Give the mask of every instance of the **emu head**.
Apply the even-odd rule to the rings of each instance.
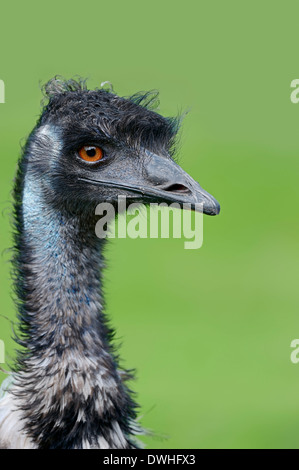
[[[194,210],[196,203],[203,203],[203,213],[214,215],[219,213],[220,207],[217,201],[209,194],[178,165],[173,158],[174,143],[179,127],[179,118],[164,118],[151,109],[157,98],[155,93],[136,94],[129,98],[123,98],[105,90],[87,90],[84,82],[71,80],[66,82],[56,78],[47,83],[45,88],[49,101],[29,139],[25,151],[27,166],[47,201],[75,212],[85,213],[88,207],[94,211],[95,204],[102,202],[116,203],[119,195],[126,196],[128,202],[158,203],[162,202],[171,203],[176,202],[181,206],[188,202]]]

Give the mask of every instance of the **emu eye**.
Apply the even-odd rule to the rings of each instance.
[[[91,162],[96,162],[102,159],[103,155],[103,151],[100,147],[94,146],[83,146],[79,151],[79,155],[84,161]]]

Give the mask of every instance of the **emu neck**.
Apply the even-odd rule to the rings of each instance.
[[[19,407],[23,410],[26,431],[40,448],[89,448],[125,448],[134,446],[129,439],[131,421],[135,416],[133,403],[121,379],[109,340],[111,333],[107,327],[104,316],[100,273],[103,263],[101,251],[103,242],[96,238],[94,231],[95,222],[92,216],[83,218],[57,209],[47,202],[42,190],[42,183],[37,183],[30,175],[26,174],[19,220],[18,275],[21,280],[19,288],[21,326],[26,352],[19,362],[20,370],[17,375],[17,395],[19,399]]]
[[[28,257],[28,269],[26,279],[27,305],[34,314],[29,316],[29,322],[32,327],[34,334],[28,338],[30,348],[35,348],[35,353],[40,354],[46,347],[48,355],[50,351],[61,356],[70,355],[73,349],[89,357],[97,352],[100,345],[102,350],[107,347],[106,331],[102,322],[101,270],[103,266],[100,240],[96,239],[94,232],[93,219],[83,220],[79,217],[57,209],[46,203],[37,184],[28,177],[25,183],[23,199],[23,234],[24,252]]]

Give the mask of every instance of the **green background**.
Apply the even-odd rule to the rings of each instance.
[[[87,1],[83,2],[26,2],[1,4],[0,55],[0,77],[6,84],[6,104],[0,104],[0,191],[1,249],[0,277],[1,295],[0,314],[15,319],[9,272],[9,254],[2,252],[11,246],[9,219],[11,188],[20,147],[39,115],[41,94],[39,85],[58,73],[68,78],[78,75],[88,78],[91,89],[107,79],[122,96],[153,88],[160,90],[160,113],[173,116],[178,110],[191,109],[184,121],[181,143],[181,165],[220,201],[222,210],[218,217],[204,217],[204,244],[200,250],[183,250],[183,240],[113,240],[107,253],[109,268],[106,275],[108,313],[122,343],[121,354],[125,367],[137,369],[137,380],[130,385],[136,391],[144,426],[156,432],[158,437],[143,438],[149,448],[299,448],[299,366],[290,361],[290,342],[299,336],[298,287],[299,248],[298,235],[299,106],[290,102],[291,80],[299,78],[298,33],[299,2],[171,0],[131,1]],[[5,341],[7,358],[15,356],[9,321],[0,317],[0,338]]]

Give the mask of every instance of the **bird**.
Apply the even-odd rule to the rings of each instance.
[[[117,210],[118,197],[126,197],[127,202],[140,204],[165,203],[189,204],[192,210],[201,205],[203,214],[217,215],[221,209],[217,200],[207,192],[176,162],[175,149],[181,123],[180,116],[168,118],[157,112],[158,95],[157,91],[141,92],[128,96],[120,96],[111,89],[104,87],[89,89],[84,78],[67,79],[56,76],[44,84],[44,98],[40,115],[23,148],[18,162],[13,191],[13,229],[14,239],[12,267],[18,326],[14,339],[18,346],[17,356],[10,375],[3,383],[0,398],[0,449],[136,449],[141,446],[138,437],[142,431],[137,414],[138,407],[128,384],[132,377],[131,371],[121,370],[117,348],[114,344],[114,330],[110,327],[103,294],[103,276],[105,269],[105,245],[110,241],[95,234],[96,217],[94,208],[101,203],[110,203]]]

